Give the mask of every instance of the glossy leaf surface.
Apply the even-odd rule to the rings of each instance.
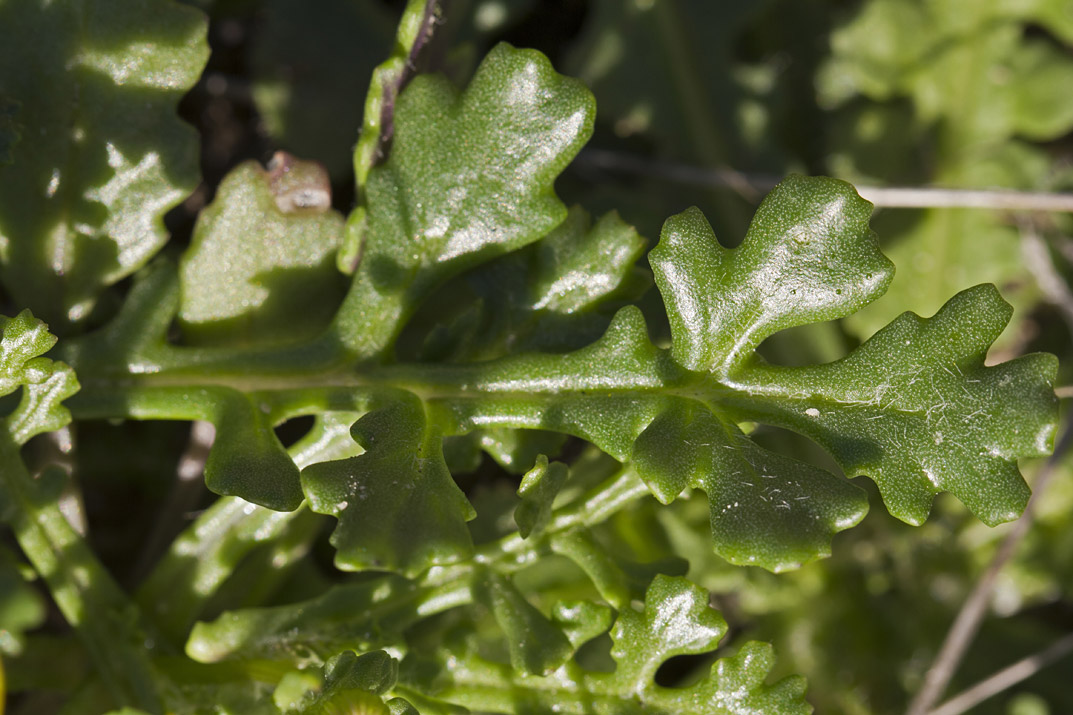
[[[740,366],[763,340],[778,330],[847,316],[883,293],[893,274],[893,265],[883,256],[868,225],[872,207],[842,182],[791,177],[774,189],[759,207],[742,245],[731,251],[722,249],[703,216],[694,209],[667,220],[660,243],[649,257],[671,321],[674,359],[688,369],[725,375]]]
[[[21,387],[23,391],[17,406],[3,419],[6,429],[17,444],[23,444],[35,435],[59,429],[71,421],[70,411],[60,403],[78,391],[79,387],[76,377],[69,366],[40,356],[49,351],[56,342],[55,336],[48,332],[48,327],[26,310],[14,318],[0,317],[0,395],[6,395]]]
[[[0,26],[19,29],[0,50],[0,95],[19,104],[18,125],[32,131],[33,141],[21,141],[11,149],[20,173],[0,173],[0,233],[6,248],[0,258],[0,272],[6,289],[18,301],[52,323],[76,322],[88,315],[100,290],[142,266],[167,240],[162,216],[193,190],[197,180],[197,135],[176,116],[177,101],[197,81],[208,54],[205,19],[197,10],[173,2],[165,5],[135,0],[117,3],[83,0],[44,8],[13,1],[0,5]]]
[[[931,319],[905,313],[842,361],[809,368],[756,367],[752,380],[767,385],[783,404],[764,419],[810,436],[836,456],[848,474],[868,474],[876,481],[891,513],[910,523],[921,524],[929,513],[932,495],[941,490],[952,492],[989,526],[1018,517],[1030,494],[1017,469],[1016,458],[1048,454],[1054,435],[1053,411],[1058,407],[1051,383],[1058,367],[1053,355],[1037,354],[989,367],[983,363],[988,348],[1005,326],[1012,311],[993,287],[984,285],[957,294]]]
[[[551,183],[590,135],[594,111],[591,95],[577,81],[557,75],[542,55],[499,45],[488,55],[464,92],[460,93],[442,76],[418,76],[398,98],[394,116],[394,136],[390,159],[370,173],[367,188],[368,215],[352,215],[347,231],[361,234],[348,239],[363,247],[360,271],[338,321],[344,341],[376,350],[386,320],[410,313],[414,302],[436,284],[465,268],[536,241],[565,219],[566,209],[554,194]],[[390,311],[371,324],[367,306],[378,304]]]

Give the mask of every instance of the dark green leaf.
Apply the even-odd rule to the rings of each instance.
[[[198,79],[208,55],[205,17],[190,7],[137,0],[115,2],[76,0],[44,8],[16,1],[0,5],[0,27],[19,28],[0,48],[0,95],[20,103],[19,124],[32,132],[32,141],[24,138],[11,151],[20,171],[0,173],[0,232],[6,248],[0,260],[0,277],[8,294],[52,323],[76,322],[88,315],[100,290],[142,266],[167,240],[162,216],[194,189],[198,177],[196,133],[175,114],[179,99]]]
[[[726,375],[738,368],[767,336],[787,328],[847,316],[882,294],[893,275],[893,265],[882,254],[868,225],[872,207],[847,184],[838,180],[791,177],[776,186],[759,207],[743,243],[733,250],[721,248],[703,215],[695,208],[666,221],[659,245],[649,255],[671,322],[674,360],[690,370]]]
[[[634,447],[633,459],[639,473],[662,503],[670,503],[687,485],[705,490],[709,501],[712,535],[717,552],[733,563],[759,566],[776,571],[786,570],[830,553],[831,536],[860,522],[869,508],[864,491],[824,470],[761,448],[734,427],[719,423],[707,409],[696,403],[681,403],[657,416],[639,437]]]
[[[949,490],[990,526],[1019,516],[1030,494],[1017,468],[1017,458],[1048,454],[1052,445],[1058,404],[1052,389],[1058,363],[1052,355],[1036,354],[992,366],[984,365],[987,349],[1006,325],[1013,311],[990,285],[965,290],[950,300],[935,316],[926,320],[907,312],[843,360],[813,367],[792,368],[758,365],[745,373],[744,382],[765,387],[752,401],[751,411],[764,421],[790,428],[814,439],[836,457],[849,475],[866,474],[875,480],[891,513],[910,523],[921,524],[929,513],[933,494]]]
[[[442,435],[429,421],[423,403],[414,396],[404,395],[390,405],[365,415],[351,428],[354,439],[366,449],[365,453],[349,459],[315,464],[302,470],[302,485],[313,511],[338,517],[340,523],[331,539],[337,550],[336,563],[345,569],[388,569],[416,575],[430,566],[464,558],[472,552],[472,542],[465,523],[476,514],[453,480],[442,456]]]

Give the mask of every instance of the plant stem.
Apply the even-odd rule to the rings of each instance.
[[[995,673],[947,701],[932,711],[928,715],[960,715],[987,699],[1032,676],[1044,668],[1052,664],[1073,651],[1073,633],[1069,633],[1041,651],[1025,658]]]
[[[929,187],[890,187],[856,186],[858,193],[879,208],[964,208],[1015,211],[1028,211],[1073,213],[1073,194],[1061,193],[1032,192],[1002,189],[972,189]],[[745,173],[727,169],[711,169],[672,162],[649,159],[606,150],[584,149],[575,161],[578,165],[618,173],[656,177],[686,185],[735,189],[745,199],[755,201],[776,185],[780,177]]]
[[[348,223],[345,242],[338,256],[338,265],[345,273],[353,273],[361,261],[364,242],[365,218],[365,187],[371,169],[383,160],[393,133],[393,118],[396,99],[403,88],[416,72],[418,55],[430,39],[441,11],[441,0],[409,0],[398,25],[395,45],[391,55],[373,70],[364,108],[363,122],[354,154],[354,165],[356,184],[356,206]]]
[[[81,638],[99,675],[118,704],[138,708],[151,713],[163,712],[160,676],[155,672],[148,654],[155,644],[155,638],[141,622],[141,614],[111,578],[84,541],[66,520],[54,499],[40,498],[41,484],[31,477],[21,459],[18,449],[5,428],[0,431],[0,498],[9,504],[13,512],[11,523],[20,546],[38,573],[43,577],[59,609]]]

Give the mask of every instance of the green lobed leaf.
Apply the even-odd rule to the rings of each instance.
[[[566,209],[553,192],[553,181],[590,135],[594,110],[591,96],[578,81],[557,75],[541,54],[500,44],[487,55],[464,92],[458,92],[443,76],[417,76],[398,97],[394,115],[394,136],[389,160],[370,171],[366,189],[368,212],[356,212],[348,222],[348,242],[363,246],[356,281],[336,322],[341,339],[361,354],[385,349],[402,319],[431,288],[464,269],[538,240],[566,218]],[[382,310],[370,312],[371,305],[382,305]]]
[[[176,116],[177,102],[197,80],[208,56],[205,17],[195,9],[171,2],[78,0],[44,8],[13,1],[0,5],[0,27],[19,28],[0,49],[0,94],[20,104],[19,125],[32,129],[33,141],[25,139],[11,149],[20,171],[0,173],[0,232],[5,248],[0,258],[0,277],[8,294],[55,325],[77,322],[88,315],[100,290],[141,267],[168,239],[162,216],[194,189],[198,177],[196,133]]]
[[[5,426],[17,444],[23,444],[35,435],[59,429],[70,422],[71,414],[61,402],[78,391],[79,386],[73,370],[63,363],[39,356],[49,351],[57,341],[44,323],[33,317],[29,310],[24,310],[14,318],[0,317],[0,329],[3,333],[0,343],[0,395],[7,395],[22,386],[22,396],[14,410],[4,418]]]
[[[117,412],[127,418],[205,420],[214,424],[217,433],[206,463],[206,484],[221,495],[233,495],[268,508],[291,511],[303,501],[298,470],[273,430],[275,418],[262,396],[207,380],[192,387],[182,385],[166,386],[158,391],[134,391],[128,394],[113,388],[126,372],[151,376],[186,361],[189,353],[167,342],[167,332],[180,302],[179,282],[172,264],[161,259],[140,273],[120,313],[101,330],[66,342],[64,355],[82,370],[94,373],[107,386],[82,414],[88,416]],[[237,354],[225,352],[216,355]]]
[[[279,687],[273,697],[277,705],[282,701],[287,707],[279,706],[286,712],[298,712],[302,715],[347,715],[351,713],[361,713],[365,715],[390,715],[395,712],[407,712],[400,702],[391,707],[380,697],[395,684],[399,663],[384,651],[374,651],[358,655],[351,651],[345,651],[330,659],[324,666],[322,679],[299,681],[293,678],[282,692]],[[289,690],[306,690],[302,693],[287,692]],[[313,685],[315,692],[310,692],[309,685]]]
[[[837,458],[849,475],[868,474],[877,482],[892,514],[916,524],[927,516],[932,495],[941,489],[952,491],[988,524],[1015,519],[1026,503],[1028,492],[1016,466],[1016,458],[1047,453],[1053,435],[1056,405],[1052,387],[1056,367],[1052,357],[1032,356],[983,371],[984,354],[1010,318],[1010,310],[992,287],[981,287],[953,298],[926,328],[915,317],[903,316],[852,355],[835,363],[805,368],[770,367],[745,352],[777,328],[837,317],[877,296],[889,279],[889,263],[878,251],[864,224],[867,207],[847,185],[831,180],[790,179],[788,193],[775,189],[762,206],[734,265],[755,279],[735,278],[727,289],[735,301],[701,297],[699,286],[719,280],[724,253],[696,213],[667,221],[668,249],[694,250],[693,259],[673,263],[661,245],[653,252],[657,281],[669,301],[675,357],[690,367],[704,366],[734,390],[735,419],[755,419],[796,430],[816,440]],[[779,484],[776,499],[767,487],[756,488],[791,515],[800,505],[784,498],[788,491],[806,507],[810,495]],[[796,226],[769,226],[767,217],[781,204],[796,216]],[[696,252],[698,242],[711,247],[719,258],[713,261]],[[704,337],[710,324],[722,339],[714,346]],[[758,484],[753,476],[769,477],[765,469],[740,483]],[[856,523],[847,512],[832,517]],[[726,500],[728,510],[741,500]]]
[[[848,475],[868,474],[878,485],[891,514],[916,525],[927,517],[934,493],[953,492],[982,522],[992,525],[1017,518],[1026,504],[1030,493],[1017,468],[1017,458],[1047,455],[1052,446],[1058,404],[1052,388],[1058,362],[1051,354],[1033,354],[993,366],[984,365],[987,349],[1007,324],[1013,311],[993,286],[983,284],[954,296],[935,316],[925,319],[906,312],[843,360],[811,367],[793,368],[759,365],[748,371],[748,383],[766,386],[751,400],[751,411],[764,421],[798,431],[814,439],[838,459]]]
[[[432,566],[465,558],[472,553],[472,542],[465,523],[476,515],[471,505],[454,482],[442,455],[442,436],[437,426],[429,421],[424,404],[416,396],[403,395],[396,401],[364,416],[352,426],[352,436],[366,451],[350,459],[313,464],[301,471],[302,486],[312,511],[337,517],[340,521],[332,537],[338,567],[351,570],[384,569],[415,575]]]
[[[459,362],[489,359],[525,350],[560,352],[580,348],[598,337],[606,328],[616,303],[637,297],[651,282],[635,265],[644,252],[645,240],[612,211],[593,223],[588,213],[575,205],[558,227],[534,244],[479,267],[450,282],[432,296],[407,332],[423,328],[420,359]]]
[[[613,620],[613,611],[609,607],[589,601],[560,601],[555,606],[551,615],[552,620],[568,639],[574,650],[608,630]]]
[[[446,284],[431,297],[406,332],[421,332],[423,339],[419,359],[458,362],[485,360],[528,350],[559,352],[582,347],[599,337],[607,327],[615,308],[624,300],[637,297],[651,280],[636,267],[646,241],[612,211],[593,223],[584,209],[572,207],[563,223],[537,243],[481,266]],[[506,470],[521,474],[541,451],[554,455],[562,447],[562,436],[549,432],[485,428],[469,433],[465,453],[473,463],[479,462],[478,449],[482,449]],[[460,304],[453,312],[452,303]]]
[[[179,267],[181,294],[179,318],[187,342],[234,345],[297,340],[310,337],[325,328],[344,292],[343,276],[335,270],[335,253],[341,243],[344,219],[330,208],[330,188],[327,175],[321,166],[279,153],[265,172],[255,163],[242,164],[223,179],[213,203],[200,213],[190,248],[184,254]]]
[[[672,355],[686,369],[726,375],[742,364],[768,335],[787,328],[847,316],[882,294],[893,275],[893,265],[880,251],[868,224],[872,206],[842,181],[791,176],[779,184],[761,203],[740,248],[722,249],[700,211],[694,208],[667,220],[658,246],[650,253],[650,262],[668,310],[673,340]]]
[[[724,386],[715,381],[686,373],[650,343],[642,316],[634,306],[619,311],[604,337],[589,347],[564,355],[521,356],[480,366],[474,386],[491,394],[479,400],[449,399],[444,404],[462,432],[478,419],[482,425],[501,421],[564,432],[589,440],[616,459],[633,462],[642,478],[661,502],[669,503],[689,486],[706,490],[712,512],[715,551],[732,562],[782,570],[829,553],[830,536],[860,521],[868,507],[862,491],[836,476],[760,448],[712,415],[721,413]],[[787,510],[778,492],[784,487],[795,508]],[[505,396],[532,392],[530,401]],[[693,394],[697,401],[676,395]]]
[[[675,404],[656,417],[635,442],[632,458],[639,474],[660,501],[670,503],[687,485],[703,489],[708,496],[712,536],[718,552],[733,563],[759,565],[774,571],[784,571],[830,553],[831,535],[860,523],[868,510],[867,496],[858,487],[816,467],[762,448],[734,427],[723,424],[698,403]]]
[[[174,542],[137,591],[138,602],[147,613],[153,614],[162,631],[179,642],[187,636],[190,626],[209,598],[234,575],[241,563],[251,561],[247,557],[259,547],[293,535],[303,536],[316,531],[320,517],[302,509],[295,512],[278,512],[254,505],[235,496],[218,500],[201,514]],[[339,459],[360,454],[362,449],[350,437],[350,427],[361,415],[356,413],[326,411],[317,416],[310,431],[287,450],[291,458],[298,467],[330,459]],[[289,560],[300,558],[289,548],[285,556],[277,552],[271,555],[273,570],[279,573]]]
[[[325,691],[336,689],[342,690],[359,689],[379,695],[388,691],[394,686],[398,672],[398,662],[383,651],[374,651],[360,655],[347,651],[332,658],[325,665],[324,685]]]
[[[699,212],[672,217],[651,260],[667,302],[673,340],[670,354],[653,348],[637,308],[620,310],[605,335],[593,345],[565,355],[519,356],[476,366],[465,380],[482,398],[451,397],[443,400],[458,432],[490,424],[560,431],[587,439],[618,460],[631,460],[653,493],[666,504],[690,486],[707,492],[716,551],[733,562],[783,570],[828,553],[831,535],[859,522],[868,508],[862,490],[825,471],[763,449],[742,434],[735,423],[756,420],[792,429],[813,438],[837,458],[849,475],[870,474],[881,486],[893,514],[919,524],[937,487],[924,476],[929,462],[940,459],[946,464],[936,482],[958,495],[988,524],[1019,514],[1026,492],[1013,460],[1048,450],[1055,419],[1052,359],[1035,357],[994,369],[993,375],[1009,375],[1009,393],[1021,396],[998,406],[985,396],[999,394],[983,383],[948,383],[957,368],[967,374],[981,365],[986,349],[1010,316],[1007,309],[985,299],[969,308],[964,298],[953,300],[951,318],[937,321],[932,338],[912,348],[911,358],[882,338],[854,358],[804,369],[764,365],[752,349],[776,330],[843,316],[878,295],[889,279],[891,266],[878,250],[866,222],[869,208],[844,181],[791,177],[765,200],[744,243],[733,251],[720,247]],[[954,437],[963,446],[935,445],[935,432],[918,429],[945,410],[945,419],[970,425]],[[897,390],[903,363],[915,366],[904,382],[916,378],[912,405],[876,398],[877,391]],[[842,417],[837,422],[819,417],[826,405],[809,401],[826,393]],[[850,385],[868,394],[856,397],[845,392]],[[926,446],[938,456],[924,458],[919,451]],[[989,423],[981,409],[1001,416]],[[990,436],[995,428],[1017,437]],[[934,362],[942,354],[950,364]]]
[[[611,653],[616,662],[615,683],[624,690],[643,691],[654,686],[656,672],[662,663],[673,656],[704,653],[715,649],[727,630],[727,625],[721,615],[709,606],[707,593],[683,578],[661,576],[653,580],[646,593],[644,610],[639,612],[630,607],[621,609],[610,634],[614,644]]]
[[[274,432],[272,420],[250,396],[229,388],[206,388],[203,393],[207,405],[203,416],[217,427],[217,437],[209,453],[205,467],[206,485],[215,493],[225,496],[238,496],[250,502],[273,509],[291,511],[300,505],[303,497],[299,477],[299,471]]]

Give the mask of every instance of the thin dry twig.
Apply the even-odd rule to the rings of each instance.
[[[1030,677],[1073,651],[1073,633],[1070,633],[1040,651],[996,672],[947,701],[928,715],[960,715],[987,699]]]
[[[910,705],[909,715],[958,715],[986,699],[1023,680],[1073,650],[1073,633],[1063,637],[1044,650],[1003,669],[952,698],[936,709],[930,710],[945,689],[981,621],[998,573],[1012,555],[1029,528],[1032,509],[1052,477],[1060,457],[1069,446],[1071,432],[1067,424],[1062,438],[1054,453],[1038,477],[1033,496],[1025,512],[1008,535],[983,576],[963,606],[926,678],[924,686]],[[1056,306],[1073,332],[1073,294],[1056,269],[1047,246],[1030,219],[1019,217],[1024,261],[1047,300]],[[1055,390],[1059,397],[1068,396],[1073,395],[1070,387]]]
[[[1056,472],[1056,468],[1073,441],[1073,433],[1067,423],[1055,450],[1037,476],[1031,498],[1022,516],[1013,523],[1009,532],[996,552],[991,562],[963,604],[943,643],[941,648],[926,676],[924,684],[910,703],[906,715],[928,715],[942,695],[984,618],[997,577],[1002,569],[1013,555],[1030,528],[1034,509]]]
[[[1073,334],[1073,293],[1055,265],[1048,247],[1031,220],[1019,216],[1018,223],[1021,235],[1021,252],[1026,267],[1033,276],[1045,299],[1059,309],[1069,329]]]
[[[856,186],[858,193],[877,207],[890,208],[964,208],[1035,212],[1073,212],[1073,194],[1034,192],[1000,189],[964,189],[933,187],[890,187]],[[730,188],[749,201],[756,201],[779,182],[779,177],[741,172],[724,168],[713,169],[639,157],[619,152],[586,148],[575,161],[581,168],[655,177],[681,184],[714,188]]]

